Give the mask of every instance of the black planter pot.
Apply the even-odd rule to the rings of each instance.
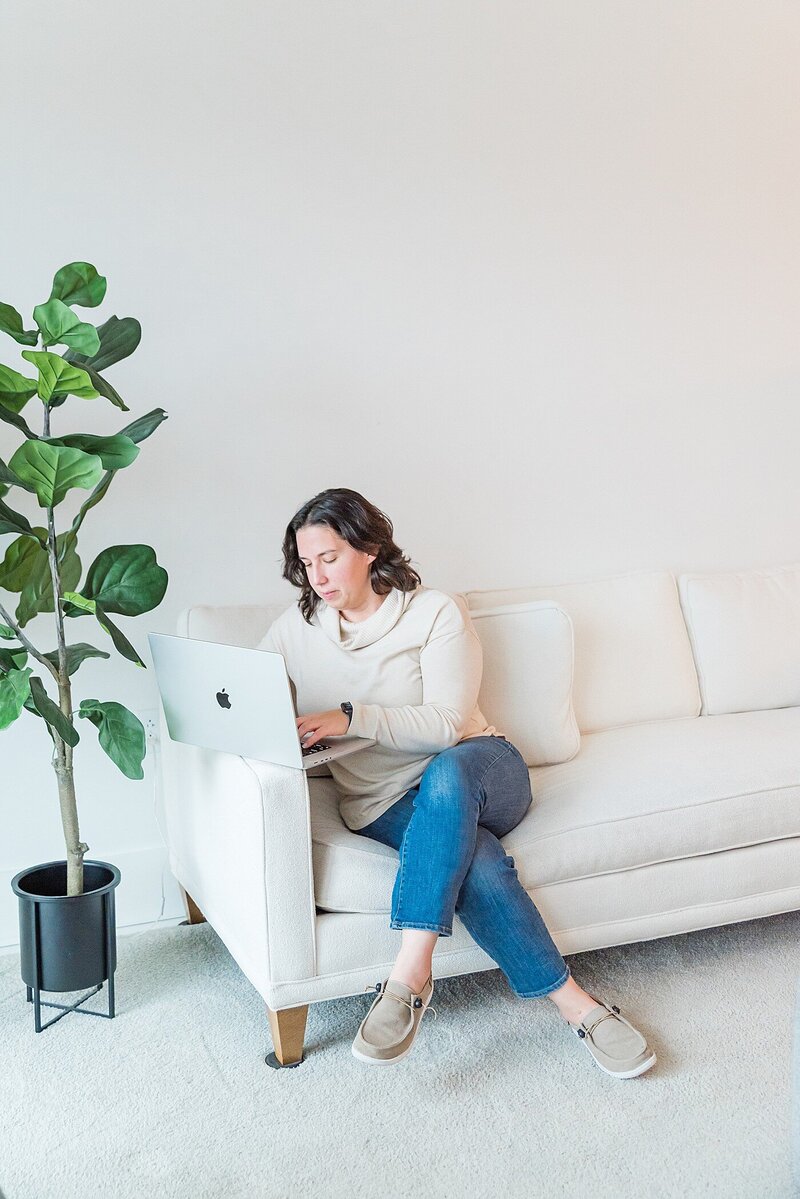
[[[70,1012],[114,1018],[114,972],[116,968],[116,945],[114,891],[121,879],[120,871],[110,863],[84,860],[84,894],[67,896],[67,862],[62,860],[30,867],[14,876],[11,886],[19,901],[20,953],[21,976],[27,987],[27,1000],[34,1003],[35,1031],[40,1032]],[[70,1006],[41,1001],[41,991],[74,991],[94,987],[89,993]],[[101,989],[107,979],[108,983],[108,1013],[87,1011],[79,1006]],[[44,1006],[62,1009],[60,1014],[42,1026],[40,1009]]]

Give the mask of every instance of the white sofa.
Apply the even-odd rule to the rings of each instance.
[[[484,645],[484,673],[479,705],[487,720],[518,745],[530,767],[534,803],[523,821],[502,840],[563,955],[800,909],[800,564],[770,570],[673,576],[670,572],[634,572],[602,580],[458,595]],[[274,1066],[300,1064],[309,1003],[358,994],[388,973],[399,949],[401,933],[389,928],[390,898],[398,860],[396,850],[350,832],[339,816],[333,780],[324,766],[305,772],[172,742],[161,717],[163,798],[171,869],[185,892],[189,924],[207,919],[267,1005],[275,1052],[265,1059]],[[275,607],[191,607],[180,614],[180,635],[254,647],[286,604]],[[439,939],[433,957],[434,979],[497,967],[474,942],[456,915],[452,937]]]

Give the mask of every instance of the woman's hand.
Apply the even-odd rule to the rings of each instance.
[[[296,724],[303,748],[309,748],[319,741],[331,736],[342,736],[348,732],[350,719],[340,708],[319,713],[301,716],[296,718]]]

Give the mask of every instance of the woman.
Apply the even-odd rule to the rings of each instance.
[[[285,530],[283,577],[300,589],[300,600],[275,621],[259,647],[282,653],[297,696],[297,727],[304,748],[345,733],[374,739],[375,744],[328,764],[339,796],[342,819],[352,831],[394,847],[400,856],[392,898],[390,928],[402,930],[401,949],[389,977],[374,988],[379,993],[356,1034],[352,1053],[364,1063],[392,1065],[408,1055],[433,992],[432,955],[439,936],[451,936],[455,911],[477,944],[497,962],[517,996],[549,998],[604,1071],[623,1078],[640,1075],[657,1061],[643,1036],[613,1007],[587,993],[575,981],[499,840],[517,826],[533,803],[528,769],[517,748],[485,720],[476,704],[482,675],[482,646],[469,620],[452,597],[425,586],[393,539],[392,522],[360,494],[342,487],[321,492],[299,509]]]

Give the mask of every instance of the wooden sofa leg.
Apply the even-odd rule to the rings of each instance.
[[[193,925],[206,922],[206,919],[189,894],[183,887],[181,887],[188,918],[185,924]]]
[[[303,1046],[307,1019],[308,1005],[304,1005],[275,1012],[267,1006],[267,1011],[274,1048],[274,1052],[265,1056],[265,1062],[274,1068],[295,1067],[303,1061]]]

